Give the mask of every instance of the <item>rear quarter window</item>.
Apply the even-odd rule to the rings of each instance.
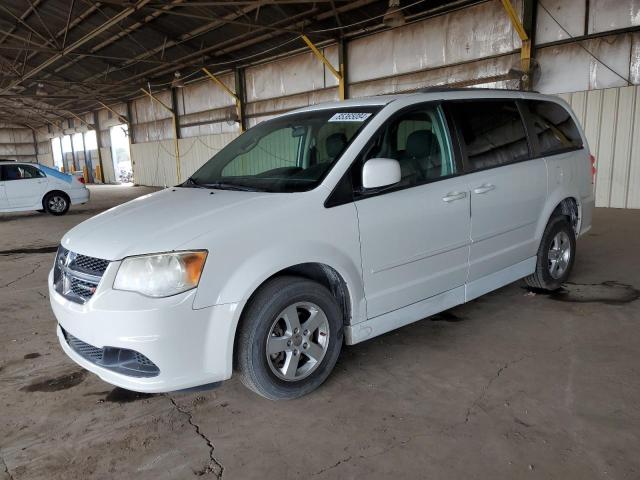
[[[530,155],[525,127],[516,102],[509,99],[493,100],[453,101],[448,106],[455,119],[467,157],[468,168],[472,171],[496,167],[502,165],[529,159]]]
[[[527,101],[527,103],[534,128],[534,132],[537,137],[540,155],[546,156],[565,151],[573,150],[582,148],[583,144],[580,131],[570,114],[562,105],[553,102],[543,101]]]

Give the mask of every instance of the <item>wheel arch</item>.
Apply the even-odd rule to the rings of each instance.
[[[46,197],[51,194],[59,194],[65,197],[70,207],[71,203],[71,199],[69,195],[69,194],[62,190],[57,189],[53,189],[48,191],[43,195],[41,202],[43,209],[46,209],[45,202]]]
[[[539,220],[536,231],[536,239],[540,240],[549,221],[556,216],[566,216],[571,224],[577,237],[580,231],[582,215],[581,210],[581,206],[578,195],[564,194],[566,195],[557,195],[548,201],[545,209]]]
[[[355,300],[344,277],[333,267],[324,263],[318,262],[306,262],[290,266],[279,270],[262,281],[253,291],[247,300],[242,306],[235,329],[232,353],[235,363],[235,355],[237,346],[238,334],[243,321],[245,313],[252,300],[262,287],[272,280],[282,276],[294,276],[311,280],[325,286],[334,297],[338,303],[343,314],[343,325],[347,325],[351,323],[354,308],[352,304]]]

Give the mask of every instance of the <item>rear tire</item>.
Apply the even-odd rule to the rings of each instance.
[[[298,398],[318,388],[332,372],[339,355],[343,340],[343,314],[335,298],[325,287],[308,279],[292,276],[273,278],[260,288],[248,305],[241,321],[237,337],[235,362],[243,384],[263,397],[273,400]]]
[[[529,287],[549,291],[558,290],[565,283],[569,276],[575,260],[576,250],[576,242],[575,231],[565,216],[555,216],[550,219],[546,227],[541,240],[538,252],[535,272],[524,279]]]
[[[44,210],[51,215],[58,216],[66,214],[69,209],[70,205],[70,201],[68,196],[60,192],[51,192],[44,196],[43,204]]]

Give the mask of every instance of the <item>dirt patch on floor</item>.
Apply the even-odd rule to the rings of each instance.
[[[51,378],[42,380],[21,388],[20,390],[26,392],[54,392],[68,389],[78,385],[84,381],[88,371],[81,370],[53,378]]]

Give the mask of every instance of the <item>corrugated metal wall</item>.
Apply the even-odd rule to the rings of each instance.
[[[139,143],[131,145],[131,156],[134,163],[134,176],[135,182],[144,185],[171,186],[183,181],[229,142],[237,137],[239,133],[232,132],[187,138],[179,140],[182,178],[178,181],[174,140],[164,140],[156,142]]]
[[[33,132],[31,129],[10,125],[6,125],[0,128],[0,158],[30,162],[36,162],[36,153]]]
[[[536,35],[536,55],[543,73],[535,88],[545,93],[580,92],[566,95],[580,116],[599,161],[597,200],[599,206],[638,208],[640,156],[637,136],[637,88],[615,89],[629,83],[640,84],[640,0],[546,0],[539,2]],[[520,42],[500,2],[489,1],[400,27],[350,39],[346,45],[349,96],[353,98],[411,90],[426,86],[464,82],[503,75],[519,63]],[[338,98],[336,79],[308,49],[295,55],[247,66],[245,70],[246,118],[249,127],[285,111]],[[205,78],[176,91],[183,180],[225,144],[239,134],[233,98],[216,84]],[[177,184],[172,122],[166,109],[144,95],[130,102],[134,180],[141,184],[162,186]],[[123,121],[106,108],[98,112],[103,159],[107,181],[116,181],[111,162],[109,128]],[[56,132],[37,132],[38,156],[48,163],[50,152],[49,140]],[[167,85],[150,85],[154,95],[168,105],[172,100]],[[335,66],[338,62],[338,45],[331,45],[320,48]],[[234,73],[218,71],[218,77],[235,92]],[[516,87],[518,82],[506,81],[491,84],[490,80],[482,86]],[[127,116],[127,105],[121,102],[110,107],[123,116]],[[571,37],[598,35],[579,44]],[[522,12],[522,0],[512,0],[518,13]],[[83,125],[69,123],[67,134]],[[604,61],[615,73],[589,54],[587,50]],[[86,122],[93,123],[93,113],[83,116]],[[202,72],[187,73],[186,79]]]
[[[627,87],[597,90],[560,95],[571,105],[583,126],[592,152],[596,156],[597,162],[596,189],[596,206],[619,208],[640,208],[640,136],[638,132],[640,125],[640,87],[635,85]]]

